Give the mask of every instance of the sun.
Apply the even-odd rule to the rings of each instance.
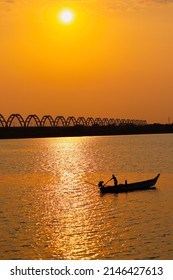
[[[58,15],[58,17],[61,23],[65,24],[69,24],[73,22],[74,20],[74,18],[75,16],[73,11],[69,9],[64,9],[60,11]]]

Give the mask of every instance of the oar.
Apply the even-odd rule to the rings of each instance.
[[[84,181],[84,182],[94,186],[98,186],[98,185],[91,183],[87,181]]]
[[[112,180],[112,178],[108,180],[103,186],[106,186],[107,183]]]

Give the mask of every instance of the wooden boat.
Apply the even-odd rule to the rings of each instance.
[[[116,186],[101,186],[99,187],[102,194],[107,193],[120,193],[133,191],[144,190],[151,189],[155,189],[154,185],[155,185],[160,175],[159,173],[155,178],[143,181],[132,183],[119,184]]]

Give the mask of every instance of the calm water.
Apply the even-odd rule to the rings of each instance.
[[[137,136],[85,137],[73,138],[33,139],[19,140],[0,140],[0,259],[173,259],[173,135],[139,135]],[[107,181],[113,173],[117,175],[118,181],[122,183],[126,179],[130,182],[152,178],[161,173],[157,186],[157,190],[143,191],[116,195],[112,194],[100,195],[98,187],[85,183],[87,181],[97,184],[99,180]]]

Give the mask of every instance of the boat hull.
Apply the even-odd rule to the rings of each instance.
[[[160,175],[159,173],[155,178],[149,180],[143,181],[127,184],[120,184],[116,186],[104,186],[100,187],[100,192],[103,193],[120,193],[136,191],[151,189],[155,189],[155,187],[154,187]]]

